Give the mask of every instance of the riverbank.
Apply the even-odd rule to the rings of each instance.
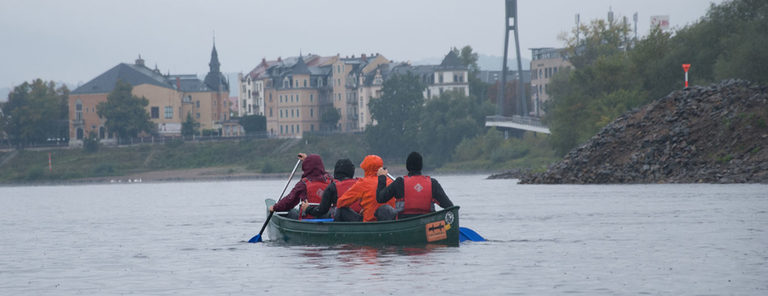
[[[569,183],[573,184],[640,183],[768,183],[768,87],[741,80],[728,80],[707,86],[695,86],[688,89],[676,91],[641,108],[626,113],[605,127],[585,144],[571,151],[560,161],[542,173],[524,174],[520,183],[531,184],[552,184]]]

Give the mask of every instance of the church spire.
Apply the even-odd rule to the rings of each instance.
[[[215,73],[219,73],[220,71],[220,65],[217,52],[215,45],[215,38],[214,40],[210,62],[209,61],[210,72]]]
[[[211,58],[209,64],[210,70],[207,74],[204,81],[205,83],[210,89],[218,91],[229,91],[229,87],[228,83],[226,79],[220,70],[220,63],[218,58],[218,54],[215,45],[215,40],[214,38],[213,49],[212,47]]]

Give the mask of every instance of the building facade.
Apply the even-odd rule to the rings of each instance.
[[[368,107],[370,102],[380,97],[384,81],[392,75],[410,73],[420,78],[425,84],[424,97],[428,99],[439,95],[446,91],[459,91],[469,96],[468,68],[462,64],[455,52],[450,51],[439,65],[413,66],[407,63],[393,63],[380,54],[365,54],[342,57],[338,55],[325,57],[314,55],[308,55],[268,61],[265,59],[246,75],[239,75],[240,103],[239,114],[244,115],[258,114],[265,116],[267,121],[267,132],[270,136],[292,138],[301,138],[303,132],[325,131],[344,132],[356,132],[363,131],[367,125],[374,124]],[[332,107],[339,116],[335,124],[331,124],[324,117],[324,113],[333,112]]]
[[[563,49],[551,48],[532,48],[532,58],[530,66],[531,84],[533,107],[530,112],[535,115],[542,115],[544,112],[540,106],[549,100],[548,86],[553,75],[564,69],[573,67],[563,54]]]
[[[221,72],[216,49],[214,44],[211,56],[210,69],[204,81],[199,79],[194,75],[163,75],[157,68],[153,69],[146,67],[144,60],[140,57],[132,64],[121,63],[72,91],[69,96],[70,146],[82,146],[82,140],[93,131],[104,144],[116,144],[116,136],[105,127],[106,119],[98,117],[96,105],[107,100],[107,96],[113,91],[116,83],[120,80],[133,86],[132,92],[134,96],[146,98],[149,103],[146,109],[151,121],[155,124],[159,135],[176,136],[181,135],[181,126],[188,113],[200,124],[200,130],[221,130],[221,122],[229,120],[228,83]]]

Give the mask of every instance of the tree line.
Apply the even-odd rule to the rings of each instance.
[[[554,76],[548,89],[551,99],[544,107],[546,112],[544,119],[552,132],[551,142],[558,154],[563,155],[598,132],[603,127],[625,112],[667,95],[671,91],[682,88],[684,83],[682,64],[691,64],[689,79],[692,84],[703,85],[730,78],[739,78],[761,83],[768,82],[768,70],[764,69],[768,62],[768,34],[764,33],[768,25],[768,2],[757,0],[734,0],[711,6],[706,15],[697,22],[673,32],[665,32],[658,29],[652,30],[649,35],[637,40],[628,39],[629,29],[627,24],[599,19],[574,29],[573,33],[563,38],[566,43],[565,54],[575,69],[557,72]],[[576,32],[581,32],[581,38],[576,38]]]

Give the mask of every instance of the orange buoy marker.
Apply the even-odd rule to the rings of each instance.
[[[682,64],[683,69],[685,73],[685,88],[687,88],[689,87],[688,82],[688,71],[690,67],[690,64]]]

